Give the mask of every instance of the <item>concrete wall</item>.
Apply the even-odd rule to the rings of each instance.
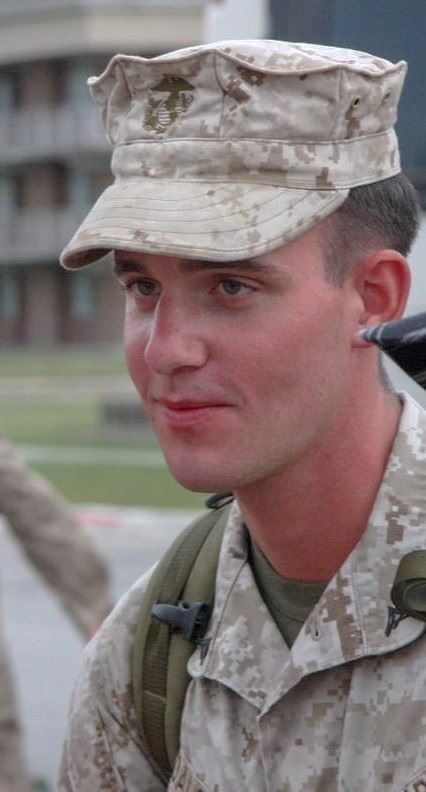
[[[30,4],[28,13],[23,16],[17,15],[0,19],[0,63],[4,64],[40,58],[61,57],[83,53],[121,52],[133,54],[161,52],[202,41],[203,4],[198,7],[181,3],[175,6],[162,4],[145,6],[142,2],[138,8],[128,9],[117,3],[115,7],[83,10],[71,7],[60,12],[52,10],[50,14],[42,13],[31,13]]]
[[[269,24],[268,5],[268,0],[208,0],[205,7],[204,28],[204,41],[209,42],[226,39],[246,39],[267,37]]]

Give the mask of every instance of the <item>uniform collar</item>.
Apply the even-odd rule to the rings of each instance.
[[[189,668],[192,675],[212,678],[231,688],[261,711],[266,711],[304,676],[365,657],[394,651],[417,639],[424,631],[424,623],[411,618],[404,619],[389,636],[385,635],[391,590],[399,560],[410,551],[425,548],[426,505],[426,413],[411,397],[402,393],[403,407],[400,422],[388,463],[365,533],[326,589],[301,631],[291,650],[287,648],[258,591],[247,558],[247,545],[241,516],[237,503],[231,510],[219,561],[215,608],[209,632],[210,646],[203,661],[197,652],[191,660]]]

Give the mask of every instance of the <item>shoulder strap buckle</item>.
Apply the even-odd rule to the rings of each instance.
[[[234,499],[234,495],[232,491],[227,491],[222,493],[216,493],[211,495],[205,500],[205,504],[209,509],[218,510],[231,503]]]
[[[154,617],[160,621],[169,625],[172,631],[180,633],[184,639],[193,644],[198,645],[203,638],[207,628],[212,609],[209,604],[202,602],[188,603],[181,600],[175,606],[167,603],[158,603],[154,605],[151,612]]]

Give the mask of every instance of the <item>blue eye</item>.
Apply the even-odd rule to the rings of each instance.
[[[143,279],[135,281],[131,284],[131,288],[140,296],[151,296],[156,292],[157,286],[155,282],[148,279]]]
[[[249,287],[237,280],[229,278],[221,280],[221,284],[223,291],[225,291],[227,295],[231,296],[235,296],[241,293],[244,289],[248,289]]]

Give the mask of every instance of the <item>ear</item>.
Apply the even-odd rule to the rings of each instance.
[[[368,255],[360,261],[354,276],[354,284],[359,298],[358,303],[359,307],[358,326],[356,333],[355,345],[363,347],[370,345],[359,337],[360,330],[398,318],[403,314],[408,296],[411,280],[409,265],[404,257],[396,251],[391,249],[382,249]]]

